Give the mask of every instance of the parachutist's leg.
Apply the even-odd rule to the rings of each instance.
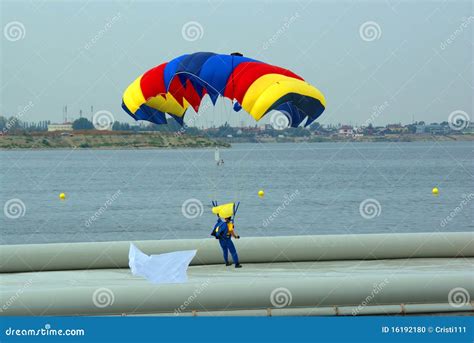
[[[219,242],[221,247],[223,251],[223,255],[225,263],[227,264],[228,262],[228,248],[226,240],[222,239],[219,239]]]
[[[227,246],[232,256],[233,261],[235,265],[237,265],[239,264],[238,255],[234,245],[231,239],[229,239],[227,243]]]

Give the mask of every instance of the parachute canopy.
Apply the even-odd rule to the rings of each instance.
[[[237,53],[229,55],[206,52],[196,53],[183,55],[149,70],[135,80],[124,92],[122,106],[124,110],[136,120],[145,120],[158,124],[167,124],[165,113],[174,118],[182,125],[186,110],[191,106],[197,113],[203,98],[207,93],[214,105],[219,97],[225,97],[234,102],[234,110],[238,111],[242,108],[257,121],[273,110],[280,111],[288,117],[289,123],[292,127],[297,127],[306,118],[305,126],[309,125],[321,115],[326,105],[325,99],[322,93],[299,76],[288,70],[245,57]]]

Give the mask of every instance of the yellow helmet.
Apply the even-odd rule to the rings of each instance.
[[[216,206],[212,208],[212,213],[217,215],[221,218],[225,219],[226,218],[232,217],[234,214],[234,203],[228,203],[222,205]]]

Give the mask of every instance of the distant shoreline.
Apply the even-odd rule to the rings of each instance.
[[[69,149],[114,150],[140,150],[163,149],[196,148],[209,148],[216,147],[227,148],[236,143],[336,143],[350,142],[359,143],[399,142],[404,143],[430,141],[446,141],[450,142],[465,141],[474,141],[474,134],[452,135],[409,134],[397,135],[350,137],[321,136],[299,137],[239,137],[211,138],[200,136],[179,135],[172,133],[126,133],[116,132],[86,133],[82,132],[67,134],[46,132],[41,134],[36,133],[32,135],[27,134],[9,135],[0,136],[0,150],[21,150],[25,149],[36,150],[65,150]]]
[[[224,141],[230,143],[312,143],[342,143],[346,142],[361,143],[397,142],[404,142],[408,143],[413,142],[445,141],[449,142],[464,141],[474,141],[474,134],[453,135],[409,134],[402,135],[369,136],[357,137],[346,137],[334,136],[330,137],[326,136],[296,137],[256,137],[252,139],[235,137],[231,138],[224,138]]]
[[[366,143],[401,142],[405,143],[418,142],[427,142],[435,140],[437,141],[456,142],[474,141],[474,134],[454,135],[439,135],[421,134],[423,135],[415,134],[406,134],[402,135],[369,136],[357,137],[338,137],[340,136],[332,137],[323,136],[301,137],[290,137],[278,138],[272,137],[268,139],[262,138],[257,140],[260,143],[266,143],[270,142],[281,143],[297,143],[301,142],[312,143],[339,143],[343,142]]]
[[[74,132],[62,134],[49,132],[41,134],[36,133],[31,135],[25,134],[0,136],[0,150],[18,150],[27,149],[40,150],[73,149],[97,149],[108,150],[127,149],[131,150],[142,149],[164,149],[187,148],[231,147],[229,143],[218,140],[213,140],[206,137],[178,135],[169,133],[148,133],[130,134],[111,132],[76,133]]]

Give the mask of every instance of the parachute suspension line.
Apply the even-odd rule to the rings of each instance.
[[[213,179],[213,195],[212,199],[216,201],[219,199],[218,192],[218,186],[220,183],[219,164],[218,166],[217,161],[214,161],[213,169],[214,169],[214,173],[213,173],[215,177]],[[212,118],[210,126],[213,126],[213,124],[215,120],[215,105],[213,105],[212,108],[212,114],[211,118]],[[214,149],[218,149],[217,145]],[[216,156],[214,156],[214,160],[216,159]],[[209,102],[212,99],[208,99]]]
[[[234,186],[238,184],[238,176],[241,175],[242,170],[241,169],[241,160],[237,161],[231,161],[233,162],[233,166]],[[231,99],[232,104],[230,105],[232,105],[230,109],[231,115],[235,115],[237,123],[238,123],[237,112],[233,111],[235,98],[235,81],[234,74],[233,72],[231,73],[232,81],[231,79],[232,85],[232,101]],[[234,71],[235,66],[234,62],[235,56],[242,56],[242,54],[238,53],[233,53],[231,54],[232,58],[232,71]],[[240,204],[241,195],[242,191],[242,187],[237,187],[237,199],[239,202],[238,204]],[[237,209],[238,209],[238,205],[237,204]]]
[[[232,94],[231,107],[230,109],[231,115],[235,113],[233,113],[233,108],[235,96],[235,89],[234,76],[234,72],[231,73],[232,81]],[[232,71],[234,71],[234,61],[235,55],[232,55]],[[234,112],[236,113],[235,110]]]
[[[234,197],[235,198],[231,200],[234,202],[239,200],[239,194],[235,193],[239,193],[238,188],[238,184],[237,179],[238,175],[236,170],[235,159],[231,161],[230,160],[231,165],[232,179],[232,197]],[[227,108],[228,114],[226,113],[230,121],[234,117],[235,113],[233,110],[234,97],[235,93],[234,77],[234,73],[232,72],[231,75],[232,81],[231,79],[232,85],[232,95],[230,101],[230,105],[228,109]],[[231,55],[231,57],[232,71],[234,70],[234,55]],[[230,126],[232,127],[232,122],[230,122]]]
[[[234,160],[231,161],[232,165],[233,185],[234,189],[233,193],[236,198],[234,201],[240,201],[241,193],[241,189],[238,182],[240,174],[241,176],[240,161]],[[234,72],[231,73],[232,90],[231,105],[229,108],[229,118],[235,117],[236,121],[236,127],[239,127],[239,122],[237,112],[233,110],[234,106],[235,96],[235,85]],[[235,66],[235,59],[236,53],[231,54],[232,71],[234,70]]]
[[[235,91],[234,74],[234,55],[232,55],[232,71],[231,75],[232,79],[232,102],[234,102],[235,98]]]
[[[213,175],[213,200],[217,201],[223,199],[223,192],[226,179],[227,176],[224,167],[224,159],[220,153],[219,147],[215,146],[214,156],[213,171],[211,175]],[[217,100],[219,101],[218,105],[216,101],[216,106],[212,105],[212,120],[210,126],[213,128],[218,127],[218,122],[219,118],[218,114],[220,110],[218,106],[222,107],[222,101],[219,100],[220,96]],[[216,161],[217,157],[220,160]],[[207,100],[212,101],[211,98]]]

